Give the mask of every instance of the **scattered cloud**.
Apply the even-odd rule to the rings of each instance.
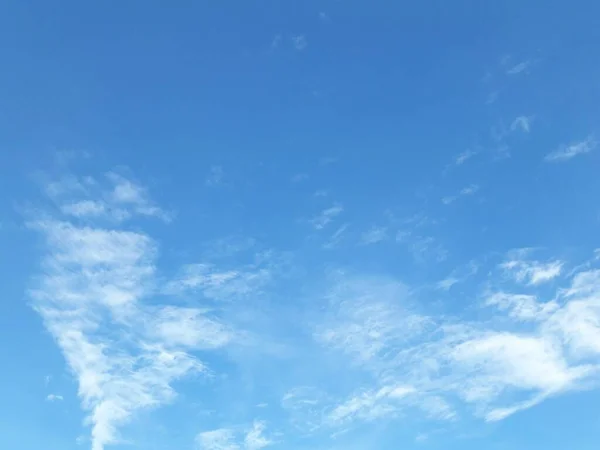
[[[429,260],[433,260],[437,262],[441,262],[447,258],[447,252],[443,245],[438,242],[433,236],[425,236],[417,232],[404,229],[405,230],[399,230],[396,234],[396,242],[405,245],[413,256],[415,261],[423,263]]]
[[[146,188],[116,172],[108,172],[104,177],[97,179],[88,176],[80,178],[73,176],[67,176],[57,181],[48,183],[45,187],[46,193],[59,207],[62,214],[81,220],[108,220],[114,222],[122,222],[130,219],[135,216],[155,217],[167,222],[172,221],[172,215],[159,207],[150,199]]]
[[[499,97],[499,92],[497,91],[492,91],[487,95],[485,103],[488,105],[490,105],[496,102]]]
[[[264,432],[266,428],[265,422],[261,421],[255,421],[252,428],[246,435],[244,441],[246,449],[251,450],[259,450],[273,444],[272,440],[264,436]]]
[[[337,380],[318,387],[286,386],[281,403],[293,428],[308,434],[319,431],[332,435],[364,423],[416,416],[440,422],[455,421],[469,413],[485,421],[498,421],[564,393],[588,388],[600,382],[600,272],[593,259],[565,275],[566,262],[555,258],[537,261],[533,249],[521,249],[495,258],[484,272],[481,262],[469,262],[435,284],[437,291],[408,285],[390,276],[367,275],[340,270],[328,272],[327,287],[316,296],[316,315],[300,325],[303,347],[317,363],[305,369],[319,379]],[[201,259],[174,270],[169,278],[158,270],[159,243],[130,220],[138,216],[161,216],[143,213],[145,207],[156,207],[144,187],[125,178],[109,176],[101,180],[72,177],[46,188],[57,209],[34,214],[28,225],[44,239],[44,260],[30,291],[31,302],[60,348],[78,384],[78,395],[87,414],[92,450],[103,450],[109,445],[123,443],[122,431],[140,412],[168,404],[176,399],[175,382],[186,377],[209,375],[218,367],[214,360],[248,335],[228,321],[223,309],[239,300],[261,296],[273,280],[273,257],[266,254],[247,263],[227,266],[226,262]],[[405,246],[415,259],[440,261],[447,257],[444,248],[427,230],[429,220],[422,214],[403,221],[392,221],[385,227],[374,227],[359,237],[365,245],[383,241],[395,230],[397,243]],[[265,421],[249,419],[242,425],[201,432],[195,437],[198,450],[259,450],[276,444],[280,435],[269,432]],[[433,314],[424,295],[447,296],[456,284],[468,281],[479,309],[475,315]],[[324,247],[338,245],[350,226],[331,226],[344,209],[335,203],[310,221],[314,229],[334,231]],[[216,244],[216,253],[230,255],[256,245],[243,240]],[[455,197],[475,195],[477,184],[462,188]],[[256,399],[250,404],[268,414],[270,407]],[[59,394],[49,394],[47,401],[63,400]],[[71,208],[77,203],[84,205],[80,214]],[[124,212],[117,221],[114,217],[116,207]],[[286,363],[295,364],[294,356],[285,355]],[[100,212],[89,205],[105,205]]]
[[[46,398],[46,399],[48,402],[52,402],[63,401],[64,399],[62,395],[54,394],[49,394]]]
[[[597,142],[593,136],[590,136],[582,141],[570,144],[546,155],[544,159],[547,162],[565,162],[577,156],[585,154],[590,152],[596,148]]]
[[[563,262],[559,261],[552,261],[547,263],[543,263],[536,261],[529,261],[514,259],[501,263],[501,268],[505,270],[505,272],[514,278],[517,282],[524,283],[531,285],[538,285],[552,280],[560,275],[563,267]]]
[[[323,246],[326,249],[332,249],[338,246],[346,234],[350,224],[343,224],[331,235],[327,241]]]
[[[519,116],[511,123],[510,130],[511,132],[520,131],[527,133],[529,133],[534,120],[534,116]]]
[[[301,51],[305,50],[308,45],[308,41],[304,35],[297,35],[292,37],[292,42],[296,50]]]
[[[367,231],[362,234],[361,239],[361,243],[364,245],[369,245],[384,241],[388,238],[388,231],[386,227],[373,226]]]
[[[475,262],[471,261],[464,267],[453,270],[451,274],[445,278],[439,281],[436,285],[437,288],[442,290],[447,291],[457,284],[464,282],[477,273],[479,269],[479,265]]]
[[[265,421],[255,421],[250,429],[244,436],[240,436],[241,433],[237,430],[232,428],[225,428],[199,433],[196,438],[196,443],[199,450],[259,450],[268,447],[275,442],[268,438],[264,434],[266,427]]]
[[[233,430],[229,429],[219,429],[216,430],[199,433],[196,438],[196,442],[198,446],[198,450],[238,450],[242,448],[238,444],[234,442],[235,434]]]
[[[309,177],[309,175],[305,173],[298,173],[291,178],[291,181],[294,183],[298,183],[307,180]]]
[[[442,202],[445,206],[453,203],[459,199],[460,197],[473,195],[479,191],[479,186],[475,184],[472,184],[460,190],[457,195],[443,197]]]
[[[205,185],[209,187],[214,187],[219,186],[223,184],[224,172],[223,167],[216,165],[212,165],[209,172],[205,180]]]
[[[509,75],[518,75],[522,73],[527,73],[531,67],[534,61],[528,60],[521,62],[513,65],[508,68],[507,67],[506,73]]]
[[[271,49],[276,49],[281,45],[282,41],[282,35],[280,34],[278,34],[274,36],[271,42]]]
[[[343,212],[344,208],[339,204],[336,204],[324,210],[317,216],[311,220],[311,223],[315,229],[320,230],[324,228],[328,225],[338,216]]]
[[[46,252],[43,262],[43,271],[36,279],[30,291],[33,307],[41,316],[45,326],[56,341],[79,385],[78,394],[91,426],[91,450],[103,450],[107,445],[121,442],[119,430],[141,410],[155,408],[170,402],[177,396],[171,384],[186,375],[207,373],[208,367],[188,351],[201,349],[213,350],[225,345],[230,341],[233,332],[221,324],[216,314],[204,308],[183,308],[171,305],[165,306],[147,300],[155,293],[158,280],[156,273],[157,242],[140,230],[132,231],[120,223],[136,215],[150,215],[147,208],[156,208],[147,196],[145,189],[119,175],[112,174],[108,176],[114,187],[107,193],[88,180],[80,184],[83,189],[71,182],[66,190],[64,184],[52,185],[49,190],[61,213],[57,216],[47,212],[31,219],[28,225],[44,238]],[[100,196],[111,208],[118,204],[125,213],[119,221],[108,222],[88,216],[83,224],[72,220],[73,214],[64,214],[65,204],[71,204],[72,187],[80,197],[87,193],[89,201],[96,202]],[[59,395],[47,399],[57,401]]]
[[[331,309],[315,337],[326,349],[343,353],[356,366],[371,373],[374,381],[353,392],[339,401],[328,400],[318,408],[326,413],[321,426],[334,427],[348,427],[353,422],[393,419],[407,410],[417,409],[432,418],[444,421],[457,419],[457,410],[467,407],[475,415],[487,421],[498,421],[559,394],[592,386],[600,372],[600,270],[586,270],[575,275],[566,288],[560,288],[545,302],[531,294],[488,290],[482,304],[495,318],[477,322],[430,316],[414,311],[412,307],[410,289],[389,279],[357,278],[343,274],[337,277],[331,292],[326,295]],[[550,271],[540,276],[539,267],[527,266],[526,275],[516,277],[531,288],[551,278]],[[501,276],[495,282],[505,283]]]
[[[477,152],[473,150],[466,150],[458,155],[455,159],[454,164],[455,166],[459,166],[463,164],[468,160],[475,156]]]
[[[202,293],[205,298],[213,300],[226,300],[251,294],[256,295],[271,278],[271,273],[267,267],[256,267],[250,266],[238,269],[220,271],[211,264],[199,263],[185,265],[177,276],[166,283],[163,292],[168,295],[181,295],[187,293]]]
[[[393,403],[415,393],[415,389],[410,386],[400,386],[386,386],[374,391],[367,391],[356,394],[341,404],[336,406],[327,416],[326,421],[335,426],[341,426],[355,420],[369,422],[389,417],[395,413],[398,409]]]

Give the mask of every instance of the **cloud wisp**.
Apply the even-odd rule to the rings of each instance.
[[[341,204],[336,204],[332,206],[323,210],[320,214],[315,217],[310,221],[313,226],[316,230],[322,230],[328,225],[344,211],[344,209]]]
[[[486,281],[480,306],[490,314],[486,320],[477,321],[418,313],[408,288],[392,280],[355,277],[346,275],[338,276],[328,294],[330,314],[316,331],[315,338],[326,350],[344,355],[357,371],[372,380],[337,400],[330,399],[322,408],[325,412],[318,425],[322,427],[345,427],[374,420],[391,420],[413,409],[435,420],[455,420],[463,414],[473,414],[487,421],[498,421],[556,395],[597,385],[600,378],[600,269],[586,269],[576,274],[546,302],[538,295],[517,290],[535,288],[559,277],[563,262],[538,263],[521,261],[517,264],[501,264],[492,284]]]
[[[265,434],[266,430],[266,422],[256,420],[250,428],[245,431],[232,428],[223,428],[215,430],[202,432],[197,435],[196,442],[198,450],[260,450],[272,445],[275,442]]]
[[[171,385],[174,381],[192,374],[205,373],[210,369],[192,353],[200,349],[214,350],[224,346],[232,339],[232,333],[216,316],[206,309],[164,306],[148,301],[157,291],[157,263],[158,245],[151,237],[138,229],[127,229],[123,222],[128,218],[154,216],[162,217],[161,210],[150,201],[144,188],[119,175],[109,174],[107,179],[112,188],[105,195],[101,182],[92,179],[76,180],[65,190],[64,183],[49,186],[51,197],[58,205],[59,213],[45,212],[31,219],[28,225],[43,237],[46,251],[39,276],[35,278],[30,294],[34,308],[41,316],[46,327],[60,348],[69,367],[78,382],[78,393],[90,427],[92,450],[103,450],[107,445],[121,442],[119,430],[141,410],[155,408],[172,401],[177,394]],[[74,188],[79,196],[88,194],[89,198],[78,201],[103,205],[108,214],[97,215],[95,209],[86,209],[73,215],[71,196]]]
[[[479,186],[475,184],[472,184],[460,190],[458,194],[450,196],[443,197],[441,202],[445,205],[449,205],[453,203],[459,199],[459,198],[467,196],[471,196],[475,194],[479,191]]]
[[[589,153],[595,149],[597,145],[597,142],[593,136],[590,136],[581,141],[570,144],[546,155],[544,159],[546,162],[557,163],[566,162],[578,156]]]

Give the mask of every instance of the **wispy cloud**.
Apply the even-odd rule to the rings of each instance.
[[[319,215],[315,217],[310,221],[315,229],[320,230],[324,228],[328,225],[338,216],[343,212],[344,208],[339,204],[335,204],[335,205],[323,210]]]
[[[98,223],[88,216],[85,223],[70,222],[69,215],[55,216],[46,213],[30,220],[30,227],[40,233],[45,241],[46,252],[41,273],[30,292],[34,307],[62,351],[69,367],[79,384],[78,394],[91,426],[92,450],[102,450],[108,445],[120,442],[119,429],[130,421],[139,410],[158,407],[171,401],[177,396],[172,386],[174,381],[189,374],[207,372],[205,364],[187,352],[192,349],[215,349],[229,342],[231,332],[205,309],[183,308],[164,306],[147,300],[156,292],[157,278],[155,264],[157,244],[150,236],[138,230],[132,231],[125,228],[106,227],[107,223]],[[99,194],[109,205],[120,205],[126,213],[119,223],[129,217],[148,215],[148,208],[155,208],[146,195],[146,190],[119,175],[109,175],[114,187],[109,195]],[[52,197],[62,211],[71,199],[62,192]],[[89,201],[98,201],[97,190],[88,189]],[[50,190],[56,194],[55,186]]]
[[[450,205],[459,199],[460,197],[473,195],[479,191],[479,186],[475,184],[472,184],[460,190],[457,195],[447,196],[442,198],[442,203],[446,205]]]
[[[224,171],[222,167],[217,165],[213,165],[210,169],[209,173],[205,180],[205,185],[211,187],[215,187],[223,184],[224,176]]]
[[[544,302],[534,295],[522,293],[508,293],[502,290],[488,291],[482,305],[495,314],[494,319],[477,322],[429,316],[411,310],[410,289],[389,279],[357,278],[347,275],[338,276],[332,291],[327,295],[332,311],[314,337],[325,347],[345,354],[353,364],[372,373],[374,381],[338,400],[320,401],[320,409],[326,412],[320,426],[345,427],[356,421],[388,420],[408,409],[416,409],[440,420],[455,420],[458,411],[466,406],[476,415],[487,421],[501,420],[524,409],[530,408],[550,397],[573,390],[589,387],[592,379],[598,379],[600,371],[600,270],[586,270],[575,275],[569,285],[556,291],[557,299]],[[533,287],[550,277],[549,272],[539,278],[537,269],[528,270],[521,280]],[[503,278],[497,278],[497,283],[503,284]]]
[[[294,183],[298,183],[307,180],[309,177],[309,175],[305,173],[299,173],[292,176],[291,181]]]
[[[268,268],[251,266],[233,270],[220,270],[210,264],[199,263],[184,266],[178,275],[166,283],[163,292],[169,294],[202,293],[205,298],[215,300],[225,300],[247,295],[251,293],[256,295],[271,278],[271,274]]]
[[[451,274],[437,283],[436,286],[439,289],[447,291],[451,289],[455,285],[464,282],[477,273],[479,269],[479,266],[476,262],[472,261],[465,266],[453,270]]]
[[[533,63],[534,62],[530,60],[526,60],[516,64],[512,65],[508,68],[507,67],[506,73],[509,75],[518,75],[523,73],[527,73],[531,67]]]
[[[52,402],[63,401],[64,399],[62,395],[54,394],[49,394],[46,398],[46,399],[48,402]]]
[[[396,235],[396,242],[405,245],[412,255],[415,261],[423,263],[429,260],[440,262],[446,259],[447,255],[447,251],[441,243],[432,236],[423,235],[415,231],[405,229],[397,231]]]
[[[199,433],[196,438],[196,443],[199,450],[259,450],[268,447],[275,442],[265,436],[266,424],[264,421],[254,421],[252,426],[243,436],[239,429],[229,428],[223,428]]]
[[[305,50],[308,45],[308,43],[307,38],[303,35],[297,35],[292,37],[292,42],[294,46],[295,49],[299,51]]]
[[[510,130],[511,132],[520,131],[527,133],[529,133],[531,129],[534,120],[534,116],[519,116],[511,123]]]
[[[463,152],[456,156],[454,163],[455,166],[459,166],[463,164],[468,160],[475,156],[477,152],[473,150],[467,150]]]
[[[565,162],[577,156],[585,154],[590,152],[596,148],[597,142],[593,136],[590,136],[582,141],[570,144],[546,155],[544,159],[547,162],[552,162],[556,163],[561,162]]]
[[[332,249],[338,246],[341,242],[346,234],[350,224],[344,224],[339,227],[336,230],[328,239],[323,246],[326,249]]]
[[[361,235],[361,243],[364,245],[369,245],[384,241],[388,238],[388,232],[387,227],[377,226],[373,226],[368,230]]]
[[[271,445],[274,443],[271,439],[266,437],[264,434],[266,427],[265,422],[261,421],[255,421],[253,425],[251,430],[247,433],[244,439],[245,448],[249,450],[259,450],[266,447]]]
[[[234,442],[235,434],[233,430],[229,429],[218,429],[216,430],[199,433],[196,438],[196,442],[199,450],[238,450],[242,448],[238,444]]]
[[[559,261],[552,261],[547,263],[543,263],[536,261],[531,261],[512,259],[501,264],[501,268],[505,270],[506,273],[513,277],[517,282],[524,283],[531,285],[538,285],[552,280],[560,275],[563,267],[563,262]]]
[[[330,22],[331,19],[330,18],[326,12],[320,11],[318,15],[320,21],[325,22]]]
[[[45,189],[48,196],[57,204],[64,215],[83,220],[95,220],[102,219],[117,222],[122,222],[130,219],[135,216],[155,217],[168,222],[172,220],[172,215],[159,207],[150,199],[146,188],[116,172],[109,172],[102,178],[66,176],[59,180],[46,184]]]

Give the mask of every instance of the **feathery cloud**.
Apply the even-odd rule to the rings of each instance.
[[[223,428],[211,431],[202,432],[197,435],[196,442],[199,450],[260,450],[269,446],[275,443],[270,439],[265,437],[266,423],[262,421],[254,421],[252,427],[246,432],[244,436],[240,436],[239,430],[228,428]]]
[[[565,162],[577,156],[591,152],[596,148],[597,142],[593,136],[590,136],[582,141],[570,144],[546,155],[544,159],[547,162]]]
[[[509,75],[519,75],[519,74],[527,72],[529,70],[533,63],[534,62],[530,60],[526,60],[526,61],[521,62],[511,66],[505,71]]]
[[[373,375],[374,382],[339,401],[329,400],[319,408],[327,413],[319,426],[344,427],[356,421],[392,419],[408,409],[416,409],[438,420],[454,420],[461,405],[469,407],[473,413],[487,421],[501,420],[524,409],[530,408],[550,397],[588,386],[600,373],[600,270],[586,270],[575,275],[568,287],[556,289],[559,300],[542,301],[535,295],[491,290],[485,297],[483,306],[500,314],[495,321],[469,322],[448,318],[427,316],[411,310],[409,290],[391,280],[355,278],[342,275],[336,279],[333,289],[327,296],[330,302],[331,315],[324,318],[324,324],[315,335],[316,340],[328,349],[344,353],[354,364]],[[526,266],[532,269],[516,280],[534,287],[549,279],[549,275],[536,278],[535,266]],[[395,387],[402,387],[402,395],[390,398]]]
[[[462,189],[461,189],[457,195],[443,197],[441,202],[445,205],[449,205],[453,203],[461,197],[465,196],[469,196],[473,195],[479,191],[479,186],[475,184],[472,184]]]
[[[386,240],[388,236],[387,233],[387,227],[382,227],[374,226],[362,234],[361,239],[361,243],[364,245],[368,245],[377,243]]]
[[[68,214],[58,217],[47,214],[30,221],[30,227],[41,234],[45,241],[46,253],[43,263],[43,272],[36,279],[30,292],[34,308],[41,316],[46,327],[57,343],[79,385],[78,393],[83,409],[88,412],[87,422],[91,425],[91,450],[103,450],[107,445],[121,442],[119,429],[126,424],[141,410],[155,408],[174,400],[176,393],[171,384],[186,375],[205,372],[207,366],[187,351],[194,349],[215,349],[229,342],[231,332],[203,309],[163,306],[146,301],[156,292],[157,277],[155,263],[158,245],[151,237],[139,230],[133,231],[124,228],[108,227],[87,215],[85,223],[71,222]],[[112,207],[119,204],[125,213],[118,222],[109,222],[114,225],[133,216],[157,216],[148,209],[155,208],[147,197],[146,190],[119,175],[109,174],[114,189],[107,194],[96,189],[88,189],[92,184],[87,182],[84,191],[77,189],[77,196],[85,192],[91,197],[82,201],[97,201],[98,194]],[[64,185],[52,185],[50,191],[61,212],[70,201],[71,185],[67,191]]]
[[[294,46],[295,49],[299,51],[303,51],[308,46],[308,42],[305,36],[303,35],[297,35],[292,37],[292,42]]]
[[[49,394],[46,398],[46,399],[48,402],[52,402],[63,401],[64,399],[62,395],[54,394]]]
[[[334,220],[338,216],[343,212],[343,208],[340,204],[336,204],[331,207],[324,210],[317,216],[310,221],[315,229],[320,230],[324,228]]]
[[[205,185],[209,187],[214,187],[222,185],[224,176],[224,171],[222,167],[217,165],[212,165],[209,172],[205,180]]]
[[[511,123],[510,132],[521,131],[525,133],[529,133],[531,129],[534,120],[534,116],[519,116]]]

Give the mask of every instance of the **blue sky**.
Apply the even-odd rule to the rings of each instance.
[[[170,450],[350,449],[593,449],[600,438],[600,227],[599,32],[597,2],[357,1],[202,1],[46,2],[5,0],[0,7],[3,70],[0,74],[0,268],[3,278],[0,307],[0,397],[0,447],[13,449]]]

